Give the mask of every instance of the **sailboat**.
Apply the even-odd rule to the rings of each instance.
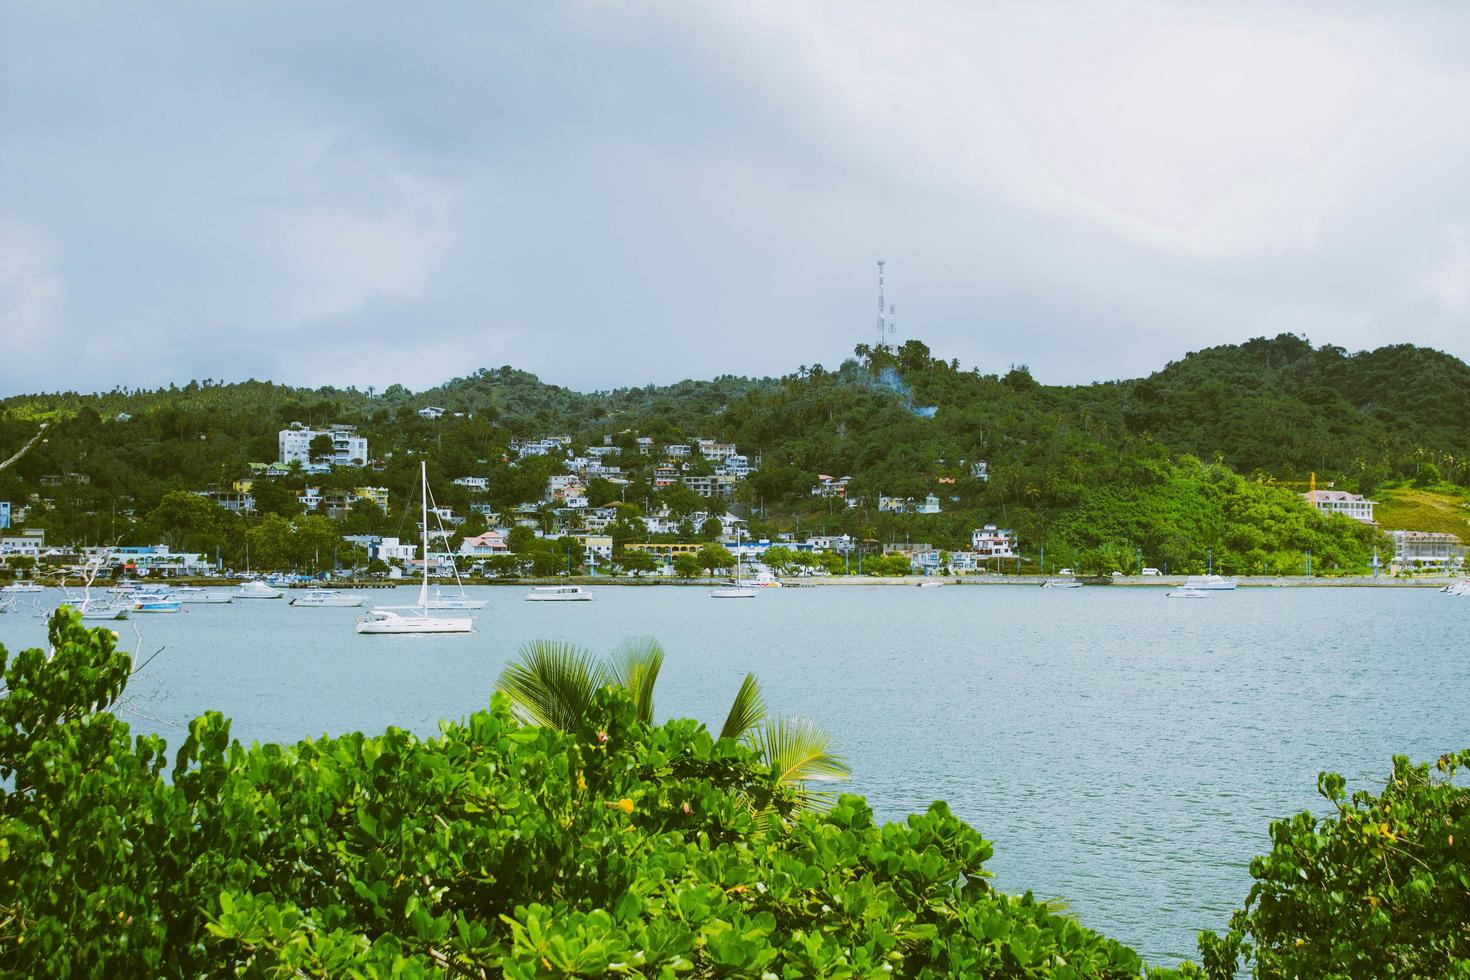
[[[735,577],[733,581],[725,583],[714,589],[710,593],[710,598],[756,598],[756,589],[742,584],[740,572],[740,561],[737,553]],[[736,547],[738,553],[740,542],[740,533],[737,526],[736,535]]]
[[[426,462],[421,461],[422,545],[422,581],[417,605],[410,607],[379,607],[368,611],[356,625],[356,633],[364,634],[473,633],[473,617],[435,617],[429,615],[430,603],[428,584],[428,490]]]

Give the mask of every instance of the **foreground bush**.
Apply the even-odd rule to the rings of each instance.
[[[598,721],[572,733],[518,725],[504,699],[426,741],[402,731],[245,748],[230,739],[228,721],[213,713],[194,721],[165,781],[165,744],[157,737],[130,738],[127,726],[106,710],[122,693],[131,666],[105,630],[86,631],[72,613],[60,613],[50,622],[52,656],[28,649],[5,666],[7,694],[0,704],[0,907],[0,969],[29,976],[350,975],[658,976],[874,976],[1137,977],[1143,968],[1135,953],[1030,899],[995,892],[982,871],[991,846],[939,803],[903,824],[877,826],[862,799],[845,795],[828,813],[796,812],[793,797],[747,749],[681,720],[656,728],[635,721],[633,701],[611,688],[600,695]]]
[[[1251,874],[1256,880],[1243,909],[1235,913],[1225,936],[1201,935],[1201,952],[1211,980],[1231,980],[1242,962],[1253,962],[1257,977],[1470,978],[1470,789],[1453,784],[1455,774],[1470,765],[1470,750],[1438,759],[1435,770],[1396,756],[1391,777],[1380,795],[1362,792],[1347,796],[1343,777],[1328,772],[1319,777],[1319,792],[1335,807],[1336,815],[1321,820],[1308,812],[1271,824],[1272,851],[1252,861]]]

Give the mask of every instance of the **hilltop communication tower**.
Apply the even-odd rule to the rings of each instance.
[[[896,327],[893,322],[896,307],[886,304],[885,297],[885,261],[880,259],[877,263],[878,273],[878,306],[877,329],[878,347],[884,347],[887,341],[896,331]]]

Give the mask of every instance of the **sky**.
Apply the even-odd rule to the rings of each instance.
[[[1024,363],[1047,384],[1141,376],[1197,348],[1289,331],[1354,350],[1410,341],[1470,357],[1470,3],[1096,0],[1092,2],[556,2],[88,2],[0,0],[0,394],[256,378],[306,385],[423,387],[505,363],[584,391],[725,374],[783,374],[816,362],[832,367],[876,335],[876,260],[885,259],[897,340],[919,337],[940,356],[991,372]]]

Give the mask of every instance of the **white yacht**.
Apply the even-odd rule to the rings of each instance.
[[[710,592],[710,598],[755,598],[757,593],[755,588],[742,585],[737,581],[730,581],[717,587]]]
[[[112,601],[88,598],[83,600],[75,605],[83,621],[99,621],[122,620],[128,619],[131,611],[131,605],[129,601]]]
[[[1050,579],[1043,583],[1042,587],[1049,589],[1074,589],[1081,588],[1083,583],[1074,578],[1057,578],[1055,579]]]
[[[184,604],[224,604],[233,602],[233,595],[229,592],[221,590],[211,590],[200,587],[185,587],[178,589],[175,593]]]
[[[171,594],[149,593],[151,594],[135,596],[132,611],[141,614],[175,614],[181,612],[181,602],[177,597]]]
[[[236,599],[277,599],[283,596],[282,592],[259,580],[253,580],[242,583],[231,595]]]
[[[308,589],[300,595],[293,597],[290,601],[290,606],[309,607],[360,607],[364,601],[364,597],[345,594],[336,590],[316,589]]]
[[[34,593],[42,593],[43,587],[32,581],[17,581],[13,583],[0,588],[0,592],[8,593],[12,595]]]
[[[1218,575],[1210,574],[1202,576],[1190,576],[1184,584],[1183,589],[1190,590],[1217,591],[1227,591],[1236,589],[1237,581]]]
[[[461,584],[458,595],[445,593],[437,589],[428,601],[427,608],[431,610],[477,610],[483,608],[489,600],[473,598],[467,595]]]
[[[474,621],[472,617],[435,617],[429,615],[428,572],[428,542],[429,538],[428,515],[429,493],[427,479],[426,461],[421,461],[422,579],[417,605],[412,607],[380,607],[369,610],[357,623],[356,632],[360,634],[379,635],[445,633],[473,633]]]
[[[1203,589],[1187,587],[1182,587],[1170,591],[1166,593],[1166,598],[1178,598],[1201,599],[1208,597],[1209,592]]]
[[[1470,597],[1470,580],[1464,580],[1450,585],[1441,590],[1450,595],[1460,597]]]
[[[589,601],[593,599],[593,594],[580,586],[543,586],[533,587],[525,596],[525,601]]]
[[[783,583],[770,570],[763,570],[758,572],[750,584],[755,587],[760,588],[779,588],[783,587]]]

